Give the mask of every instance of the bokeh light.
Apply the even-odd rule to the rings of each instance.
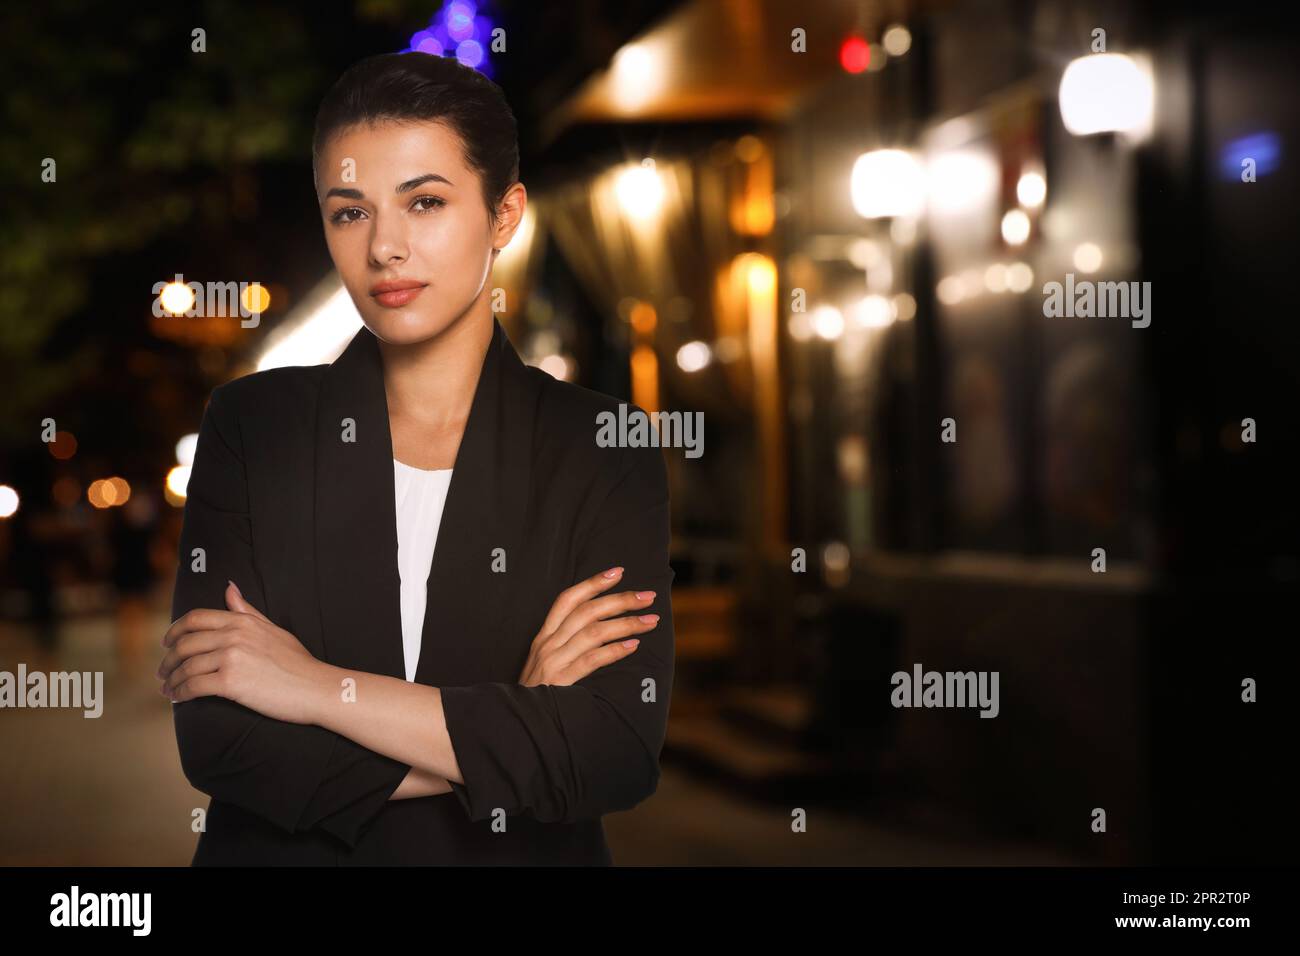
[[[850,36],[842,42],[839,55],[841,66],[845,71],[855,74],[863,72],[867,69],[870,63],[870,46],[866,40],[859,36]]]
[[[1007,284],[1009,289],[1014,292],[1021,293],[1029,289],[1033,281],[1033,270],[1027,263],[1017,262],[1009,266],[1007,272]]]
[[[195,293],[187,284],[173,281],[165,285],[161,292],[159,297],[162,307],[168,312],[174,315],[181,315],[193,308],[195,301]]]
[[[185,465],[192,465],[195,451],[197,446],[198,437],[197,433],[191,433],[182,437],[177,443],[175,447],[175,456],[178,464]]]
[[[248,313],[259,315],[268,311],[271,299],[269,291],[259,283],[251,283],[243,288],[241,295],[241,301],[244,308]]]
[[[1085,242],[1076,247],[1073,253],[1073,263],[1078,270],[1085,273],[1092,273],[1100,269],[1103,261],[1103,254],[1099,246],[1091,242]]]
[[[680,347],[676,354],[676,360],[679,367],[684,371],[689,373],[698,371],[708,366],[712,358],[712,351],[704,341],[695,340],[687,343]]]
[[[830,305],[823,305],[814,310],[812,314],[812,324],[814,332],[823,339],[829,341],[838,338],[843,332],[845,325],[844,319],[840,310]]]
[[[20,498],[16,490],[8,485],[0,485],[0,519],[7,519],[17,512],[20,504]]]
[[[1017,198],[1022,205],[1027,208],[1037,208],[1044,202],[1046,193],[1046,182],[1044,176],[1039,172],[1030,170],[1022,173],[1017,183]]]
[[[1001,221],[1001,233],[1004,240],[1011,245],[1021,245],[1028,239],[1030,231],[1030,221],[1026,213],[1019,209],[1008,210]]]
[[[885,50],[890,56],[901,57],[909,51],[912,43],[912,38],[909,30],[901,24],[894,24],[886,29],[882,38],[882,43]]]
[[[77,438],[70,432],[61,430],[56,433],[52,442],[48,443],[48,450],[52,457],[59,460],[70,460],[75,454],[78,447]]]
[[[629,217],[639,220],[649,219],[660,209],[664,193],[664,187],[652,161],[626,166],[618,173],[614,187],[617,200]]]
[[[191,469],[190,465],[177,465],[168,472],[164,486],[165,497],[169,503],[175,506],[182,506],[186,498],[188,481],[190,476]]]

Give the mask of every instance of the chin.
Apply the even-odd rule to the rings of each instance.
[[[384,310],[382,314],[363,315],[363,322],[377,338],[386,343],[394,345],[411,345],[433,338],[445,331],[452,323],[451,317],[422,315],[401,310]]]

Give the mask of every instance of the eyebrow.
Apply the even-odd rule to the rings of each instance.
[[[400,195],[415,189],[429,182],[439,182],[451,186],[455,185],[441,175],[434,173],[426,173],[426,174],[404,182],[396,187],[395,192]],[[336,196],[347,199],[360,200],[365,198],[361,190],[351,188],[333,187],[326,194],[325,199]]]
[[[421,176],[403,183],[396,188],[396,193],[401,194],[410,191],[428,182],[440,182],[450,186],[454,185],[444,177],[435,173],[427,173]]]

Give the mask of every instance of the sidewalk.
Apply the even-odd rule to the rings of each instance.
[[[190,829],[194,809],[207,807],[208,798],[190,787],[179,766],[169,703],[158,694],[153,671],[162,654],[153,647],[167,626],[165,607],[150,611],[143,656],[134,674],[125,673],[116,659],[115,621],[106,614],[67,621],[61,631],[60,648],[53,661],[41,660],[31,639],[11,625],[0,624],[0,669],[15,672],[21,660],[32,670],[103,670],[104,678],[103,717],[87,720],[78,709],[3,709],[0,715],[0,865],[187,866],[198,836]],[[809,805],[807,833],[792,833],[789,807],[755,804],[670,765],[665,765],[658,793],[638,808],[604,818],[609,842],[617,865],[849,866],[1060,864],[1074,861],[1034,848],[952,840],[906,832]]]

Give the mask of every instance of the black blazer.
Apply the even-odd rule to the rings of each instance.
[[[663,453],[657,448],[600,448],[595,441],[599,411],[617,411],[619,400],[556,379],[522,363],[497,320],[455,464],[432,563],[416,682],[441,687],[448,729],[464,779],[445,795],[389,801],[410,767],[319,726],[273,720],[222,697],[204,697],[173,705],[182,769],[192,785],[212,798],[193,864],[611,864],[600,815],[634,806],[656,791],[673,675],[669,502]],[[346,668],[404,678],[392,447],[378,342],[364,327],[333,364],[275,369],[247,376],[215,388],[202,419],[185,508],[172,619],[194,608],[223,608],[227,578],[235,581],[252,604],[299,639],[317,658]],[[621,564],[625,577],[607,592],[653,589],[660,622],[631,654],[570,686],[517,684],[531,644],[558,593],[582,579]],[[504,549],[505,572],[493,571],[494,549]],[[343,441],[345,418],[355,421],[355,442]],[[505,833],[492,829],[497,810],[504,812]]]

